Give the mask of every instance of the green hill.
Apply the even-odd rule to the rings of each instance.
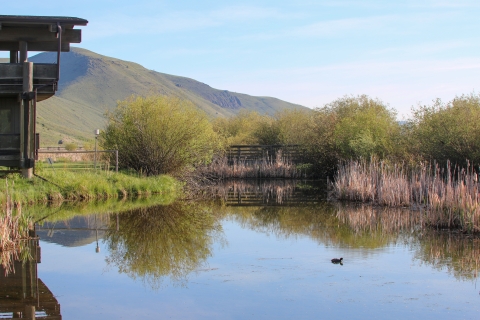
[[[48,146],[55,145],[59,140],[79,142],[92,140],[94,129],[105,127],[104,113],[115,107],[117,102],[133,94],[139,95],[160,94],[172,95],[191,100],[200,108],[213,117],[218,116],[230,116],[238,113],[241,109],[254,110],[263,114],[273,114],[281,109],[301,108],[305,107],[269,97],[256,97],[224,90],[217,90],[205,84],[189,78],[165,74],[147,69],[138,64],[100,55],[81,48],[72,48],[71,52],[61,54],[61,69],[59,90],[55,96],[38,104],[37,130],[41,136],[41,146]],[[28,59],[35,63],[56,63],[56,53],[41,53]]]

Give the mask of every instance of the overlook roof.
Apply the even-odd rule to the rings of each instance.
[[[0,51],[19,51],[19,42],[24,42],[28,43],[28,51],[57,51],[59,42],[57,34],[59,25],[62,30],[61,51],[66,52],[70,51],[70,43],[81,43],[81,29],[74,29],[75,26],[86,26],[88,21],[84,19],[73,17],[37,16],[22,16],[0,15]]]
[[[84,19],[74,17],[54,16],[31,16],[9,15],[0,15],[0,29],[4,26],[28,27],[46,25],[59,24],[68,28],[72,28],[76,25],[83,26],[87,25],[88,21]]]

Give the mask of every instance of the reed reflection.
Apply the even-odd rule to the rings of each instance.
[[[342,223],[349,225],[352,230],[357,233],[366,232],[374,232],[393,233],[401,231],[414,232],[422,229],[423,223],[422,214],[417,211],[412,211],[407,209],[399,208],[374,207],[367,205],[358,205],[348,206],[340,204],[336,204],[336,215]]]
[[[337,216],[341,222],[347,224],[355,234],[379,234],[383,236],[396,235],[396,239],[408,240],[408,244],[415,253],[415,258],[423,263],[430,265],[439,270],[445,269],[457,279],[467,280],[477,278],[480,264],[480,240],[478,236],[463,234],[446,230],[432,230],[424,212],[398,208],[373,207],[368,205],[359,205],[353,206],[337,205]]]
[[[0,316],[3,318],[20,318],[35,319],[38,317],[52,319],[62,319],[60,312],[60,305],[52,293],[38,276],[37,269],[37,264],[41,262],[41,253],[39,243],[32,220],[18,212],[15,216],[10,209],[5,211],[0,218],[0,229],[2,233],[0,239],[1,262],[0,271]]]
[[[326,191],[321,189],[326,187],[326,182],[321,181],[316,183],[297,180],[226,180],[218,183],[206,189],[208,195],[221,200],[223,204],[230,206],[248,206],[301,205],[311,203],[317,203],[326,198]]]
[[[107,263],[118,268],[119,272],[124,273],[135,279],[140,279],[146,284],[154,288],[159,288],[162,284],[165,277],[170,277],[174,284],[184,284],[188,274],[201,267],[212,254],[212,247],[215,241],[222,241],[222,229],[211,209],[194,203],[179,202],[166,206],[157,206],[130,211],[119,214],[117,219],[110,219],[110,224],[104,236],[109,252]]]
[[[392,245],[406,245],[415,253],[415,259],[439,269],[445,269],[458,279],[465,280],[473,279],[477,277],[480,264],[480,238],[475,236],[436,230],[431,230],[428,226],[423,212],[399,208],[374,207],[366,205],[358,205],[328,204],[324,203],[315,206],[293,207],[254,207],[248,206],[222,207],[221,210],[232,219],[242,225],[256,231],[274,235],[281,238],[296,238],[300,236],[306,236],[322,245],[354,249],[374,249],[386,247]]]
[[[1,265],[6,275],[14,271],[14,264],[16,260],[25,261],[31,258],[30,248],[29,243],[30,235],[29,231],[33,229],[33,224],[32,220],[23,215],[19,212],[15,215],[11,209],[7,209],[0,217],[0,257]]]
[[[256,231],[274,235],[280,238],[296,238],[302,236],[306,236],[320,244],[348,248],[381,248],[397,241],[398,233],[392,234],[380,232],[357,232],[347,223],[341,221],[337,215],[337,207],[324,203],[314,206],[292,207],[226,207],[222,209],[234,220],[243,226]]]

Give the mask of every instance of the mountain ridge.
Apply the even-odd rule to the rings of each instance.
[[[59,89],[56,95],[38,104],[37,130],[41,135],[41,146],[56,144],[58,140],[69,141],[79,143],[93,139],[93,129],[105,127],[105,119],[104,114],[115,107],[118,101],[133,95],[145,96],[155,94],[171,95],[190,100],[212,117],[222,116],[226,117],[234,115],[244,109],[272,115],[284,109],[307,109],[300,105],[287,102],[271,97],[257,97],[225,90],[215,89],[204,83],[190,78],[167,74],[147,69],[139,64],[101,55],[85,49],[74,47],[71,51],[61,54]],[[35,63],[55,63],[57,58],[54,52],[45,52],[34,56],[28,59]]]

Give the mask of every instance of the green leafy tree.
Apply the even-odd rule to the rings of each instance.
[[[225,145],[252,144],[275,144],[279,142],[278,137],[278,131],[275,125],[274,119],[266,115],[260,115],[258,112],[245,110],[241,110],[237,115],[229,118],[216,118],[213,123],[215,131],[223,138]]]
[[[338,99],[316,110],[308,124],[304,126],[306,132],[303,135],[303,144],[309,161],[313,166],[313,170],[318,176],[333,175],[337,165],[340,160],[367,158],[374,156],[384,158],[395,154],[396,143],[401,132],[401,128],[396,119],[396,112],[381,101],[370,98],[364,94],[359,96],[346,96]]]
[[[473,161],[476,165],[480,164],[480,95],[473,94],[460,96],[447,103],[443,103],[440,99],[435,100],[431,106],[420,106],[413,109],[413,119],[408,123],[411,130],[411,152],[419,154],[426,160],[444,163],[448,160],[461,165],[465,164],[466,160]]]
[[[275,116],[276,121],[275,124],[277,128],[279,139],[282,144],[295,145],[299,144],[306,145],[312,140],[312,132],[314,124],[313,120],[314,112],[310,110],[305,110],[293,109],[291,110],[285,110],[278,112]]]
[[[393,152],[394,147],[393,142],[393,136],[399,134],[400,127],[396,119],[396,112],[378,99],[372,99],[365,95],[361,95],[356,97],[347,96],[339,99],[327,105],[318,112],[333,113],[336,115],[336,120],[334,138],[340,157],[344,159],[355,158],[368,158],[373,155],[383,158]]]
[[[133,96],[125,100],[118,102],[116,109],[107,114],[107,126],[101,137],[101,145],[106,149],[119,149],[119,166],[130,168],[148,175],[169,174],[181,176],[192,170],[196,165],[210,161],[214,152],[219,146],[217,134],[213,130],[212,125],[204,112],[198,109],[192,102],[174,97],[162,96],[140,97]]]

